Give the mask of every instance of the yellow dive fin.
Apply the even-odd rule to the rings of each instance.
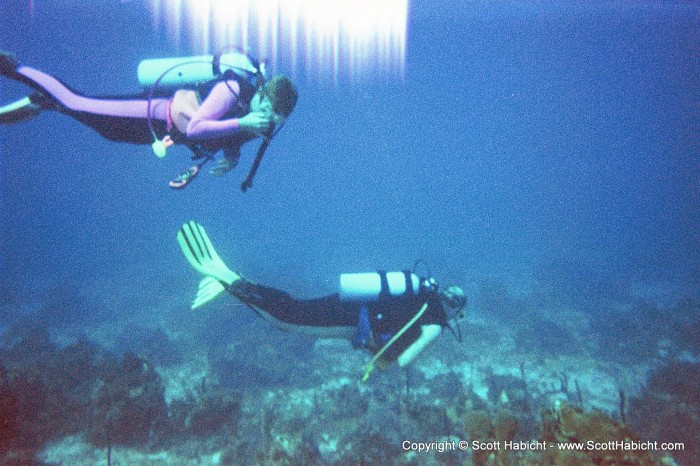
[[[210,240],[203,227],[196,222],[190,221],[182,226],[177,234],[178,242],[186,258],[192,267],[204,276],[199,285],[197,295],[190,308],[195,309],[211,301],[220,295],[230,285],[241,278],[239,274],[229,269],[217,254]]]

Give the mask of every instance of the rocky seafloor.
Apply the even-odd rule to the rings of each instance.
[[[461,342],[448,331],[408,369],[390,368],[375,371],[366,383],[359,382],[370,356],[339,340],[319,340],[277,331],[230,299],[196,314],[164,295],[141,301],[140,309],[111,315],[115,301],[64,285],[28,299],[5,287],[0,297],[0,316],[3,320],[0,360],[0,464],[141,465],[306,464],[700,464],[700,302],[693,293],[684,293],[664,304],[637,297],[604,313],[583,312],[571,305],[533,294],[481,289],[461,327]],[[562,450],[558,443],[592,442],[595,447],[580,451]]]

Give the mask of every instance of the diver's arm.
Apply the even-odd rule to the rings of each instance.
[[[269,115],[262,112],[252,112],[240,118],[221,119],[227,112],[237,104],[240,91],[239,85],[234,79],[217,83],[197,111],[193,114],[186,131],[188,138],[196,140],[214,139],[232,135],[242,130],[249,131],[255,134],[262,134],[269,129],[271,122]]]
[[[404,367],[412,362],[415,357],[441,333],[441,326],[437,324],[430,324],[428,325],[421,325],[421,334],[412,344],[401,353],[397,359],[397,361],[400,367]]]
[[[269,130],[273,122],[273,118],[268,114],[264,112],[252,112],[238,119],[240,128],[260,136],[265,135]]]
[[[213,139],[230,135],[242,130],[238,118],[220,119],[237,103],[240,90],[239,85],[234,79],[217,83],[197,111],[193,114],[192,118],[187,126],[187,137],[193,140]]]

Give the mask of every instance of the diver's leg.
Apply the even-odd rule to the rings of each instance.
[[[62,107],[75,112],[91,113],[97,115],[143,119],[147,117],[149,99],[107,99],[87,97],[74,92],[56,78],[40,71],[26,66],[19,66],[16,71],[18,75],[23,76],[23,82],[30,83],[33,87],[55,99]],[[157,98],[151,100],[151,118],[165,121],[166,117],[168,99]]]
[[[38,91],[29,98],[42,109],[52,109],[72,117],[95,130],[105,138],[119,142],[129,142],[139,144],[149,144],[154,141],[148,126],[149,99],[142,97],[130,98],[122,97],[100,98],[86,97],[72,90],[58,79],[41,71],[25,66],[19,66],[9,76],[32,87]],[[150,101],[151,123],[159,136],[166,133],[166,120],[168,105],[168,99],[157,98]]]
[[[296,332],[332,337],[352,338],[357,321],[358,309],[354,304],[342,303],[338,294],[310,300],[297,300],[285,292],[248,281],[239,274],[228,268],[216,251],[204,228],[196,222],[190,221],[183,225],[177,233],[177,239],[185,257],[192,267],[204,276],[191,309],[195,309],[213,300],[226,290],[275,326]]]
[[[325,327],[353,327],[357,322],[357,310],[352,306],[344,306],[337,294],[311,299],[297,299],[284,291],[250,282],[243,277],[234,282],[228,287],[228,291],[245,303],[251,305],[254,309],[265,312],[279,321],[296,326]]]

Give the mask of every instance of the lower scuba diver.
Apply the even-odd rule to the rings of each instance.
[[[13,103],[0,108],[0,123],[14,123],[31,119],[48,109],[67,115],[92,128],[105,138],[113,141],[140,144],[151,144],[156,155],[163,158],[167,147],[173,144],[180,144],[190,148],[197,163],[168,184],[175,189],[184,188],[199,173],[202,166],[222,150],[224,156],[209,172],[214,175],[223,175],[237,166],[243,144],[257,138],[263,139],[248,177],[241,186],[243,191],[252,186],[252,181],[266,147],[292,112],[298,99],[298,92],[293,82],[285,75],[276,75],[267,80],[263,64],[242,51],[211,56],[144,60],[139,66],[139,81],[148,89],[140,94],[131,96],[87,97],[75,91],[55,77],[31,67],[20,65],[11,53],[0,52],[0,74],[20,82],[34,89],[30,95]]]
[[[284,291],[252,282],[228,268],[216,252],[204,228],[193,220],[182,226],[177,234],[178,243],[191,266],[203,276],[191,308],[196,309],[213,300],[225,291],[229,292],[261,317],[280,329],[322,337],[349,339],[355,348],[365,349],[374,354],[361,380],[365,382],[375,367],[384,367],[395,361],[401,368],[406,366],[447,327],[454,331],[452,326],[462,317],[467,302],[464,291],[456,285],[442,289],[433,278],[419,278],[412,271],[341,274],[339,293],[311,299],[296,299]]]

